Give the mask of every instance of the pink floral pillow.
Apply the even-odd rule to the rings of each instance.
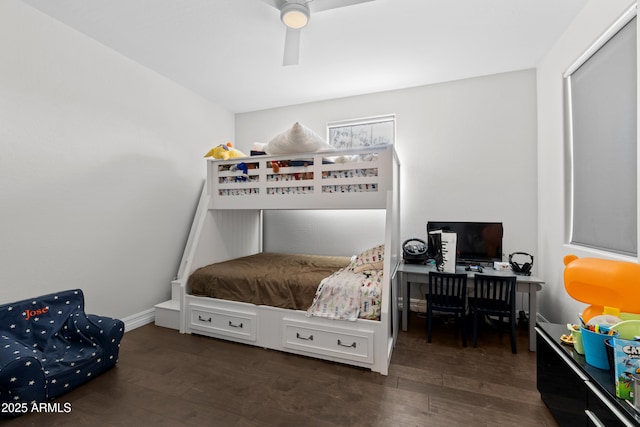
[[[357,273],[358,272],[369,270],[383,270],[384,252],[384,243],[375,247],[369,249],[359,254],[356,259],[353,267],[353,271]]]

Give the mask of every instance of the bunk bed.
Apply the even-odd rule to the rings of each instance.
[[[393,145],[379,145],[367,148],[272,156],[264,155],[224,160],[207,160],[207,177],[176,279],[172,283],[172,302],[179,307],[179,329],[181,333],[198,334],[361,367],[386,375],[398,329],[398,313],[396,289],[394,279],[399,260],[399,164]],[[280,307],[240,298],[213,297],[201,291],[193,292],[191,277],[210,267],[238,259],[247,262],[255,255],[263,253],[263,229],[264,211],[273,209],[299,210],[318,209],[375,209],[384,211],[384,240],[380,246],[382,254],[378,311],[374,317],[343,320],[323,316],[301,307]],[[348,264],[350,259],[339,261]]]

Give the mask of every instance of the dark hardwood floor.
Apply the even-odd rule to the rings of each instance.
[[[4,422],[8,427],[31,426],[354,426],[557,426],[536,390],[536,355],[527,351],[527,329],[518,329],[518,354],[511,354],[507,331],[501,337],[487,325],[480,333],[478,348],[463,348],[451,325],[440,319],[430,345],[426,341],[424,318],[411,314],[409,332],[400,332],[388,376],[349,366],[193,335],[182,335],[173,330],[147,325],[126,333],[122,343],[118,366],[60,398],[56,402],[71,403],[72,412],[55,414],[30,414]]]

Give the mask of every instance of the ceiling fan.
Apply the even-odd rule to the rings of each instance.
[[[286,28],[283,64],[285,66],[298,64],[299,60],[300,42],[300,35],[301,31],[308,23],[310,19],[311,13],[317,13],[322,11],[344,7],[361,3],[368,2],[374,0],[262,0],[280,11],[280,17]]]

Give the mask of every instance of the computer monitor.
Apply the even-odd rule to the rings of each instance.
[[[456,263],[461,264],[488,264],[497,261],[502,261],[502,254],[503,224],[500,222],[464,222],[460,221],[448,222],[443,222],[429,221],[427,224],[427,233],[432,231],[439,230],[455,232],[457,236]]]

